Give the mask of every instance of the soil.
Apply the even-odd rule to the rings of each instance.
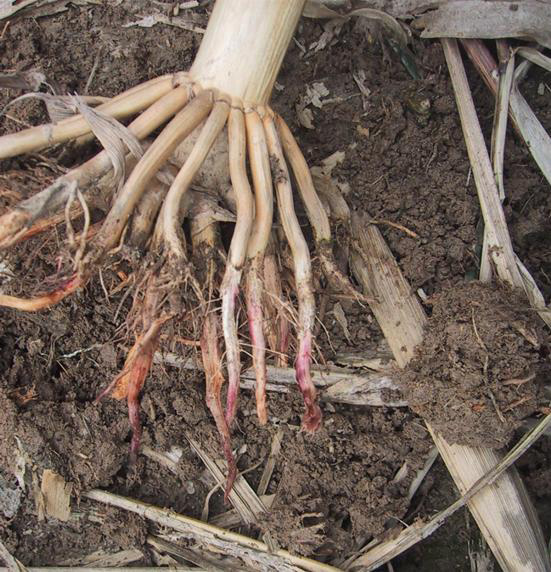
[[[544,381],[549,379],[548,340],[543,323],[526,304],[521,293],[512,291],[503,286],[497,288],[474,281],[448,289],[432,298],[432,312],[422,344],[416,350],[418,355],[411,362],[401,378],[410,407],[427,421],[451,443],[498,448],[506,446],[524,419],[534,413],[545,401],[542,392]]]
[[[131,466],[128,456],[130,433],[125,404],[108,398],[95,404],[95,397],[120,370],[132,341],[124,321],[131,302],[120,285],[131,268],[121,259],[104,270],[88,287],[50,310],[31,315],[0,309],[0,460],[0,531],[5,546],[27,566],[76,565],[92,553],[137,549],[141,555],[133,564],[155,564],[155,553],[145,539],[158,530],[143,519],[87,501],[80,492],[97,487],[199,518],[214,482],[186,439],[191,436],[213,458],[221,458],[219,439],[205,403],[202,374],[157,363],[146,383],[141,402],[144,446],[161,453],[177,446],[183,451],[175,473],[144,454]],[[412,47],[422,79],[416,81],[364,23],[347,23],[323,50],[311,48],[325,32],[321,23],[303,18],[281,69],[272,105],[288,121],[312,167],[339,150],[345,157],[331,172],[353,208],[367,211],[375,220],[392,222],[416,233],[418,238],[384,222],[379,226],[412,287],[449,300],[454,292],[466,292],[465,277],[477,273],[480,212],[440,44],[414,39]],[[274,542],[292,551],[337,563],[394,523],[432,514],[455,498],[455,489],[443,468],[434,468],[410,506],[406,495],[416,470],[424,464],[431,442],[420,417],[410,409],[368,408],[323,403],[324,422],[321,431],[311,436],[300,431],[301,400],[297,393],[269,395],[270,421],[264,428],[257,423],[252,395],[243,391],[233,445],[240,453],[238,465],[253,489],[257,487],[276,432],[283,431],[283,445],[267,492],[275,495],[273,507],[258,529],[238,529],[252,536],[268,533]],[[158,10],[168,15],[173,4],[122,1],[77,5],[52,16],[14,18],[0,33],[0,66],[7,72],[39,68],[57,92],[110,96],[159,75],[189,68],[200,42],[201,34],[161,24],[149,28],[124,26]],[[551,295],[549,224],[551,194],[522,143],[510,132],[506,152],[506,214],[516,250],[546,296]],[[320,297],[319,361],[339,362],[343,354],[360,354],[385,346],[375,320],[366,307],[324,292]],[[48,280],[57,273],[65,244],[63,224],[53,231],[30,239],[6,255],[0,289],[20,295],[47,290]],[[94,149],[59,148],[2,162],[0,174],[0,208],[6,208],[49,184],[63,169],[83,161]],[[475,525],[466,528],[463,511],[433,537],[396,561],[395,570],[471,570],[466,551],[477,534]],[[73,484],[70,521],[39,520],[36,489],[45,468],[52,469]],[[548,513],[549,443],[545,441],[520,464],[543,517]],[[499,394],[502,413],[517,397],[516,389],[497,392],[498,381],[530,372],[534,349],[505,323],[508,342],[501,347],[522,350],[511,376],[492,366],[491,390]],[[47,120],[42,103],[26,99],[10,108],[0,127],[2,133]],[[546,129],[551,128],[549,97],[537,95],[542,75],[534,69],[522,89]],[[301,125],[297,116],[308,87],[323,82],[329,93],[321,107],[311,106],[314,130]],[[493,99],[469,68],[475,100],[487,136],[491,131]],[[161,349],[199,360],[196,349],[183,342],[175,326],[162,338]],[[486,345],[496,327],[495,315],[483,316],[477,308],[477,331]],[[504,443],[527,410],[526,406],[506,412],[507,430],[498,425]],[[200,7],[184,12],[185,18],[204,28],[210,3],[200,2]],[[470,408],[482,395],[487,413],[495,411],[483,393],[454,395],[459,404]],[[219,490],[208,501],[210,519],[228,510]],[[363,71],[369,95],[362,97],[353,76]],[[472,362],[479,371],[481,354],[469,334]],[[22,92],[1,90],[0,107]],[[456,312],[470,312],[468,295]],[[524,397],[535,381],[517,390]],[[453,545],[454,559],[441,558]],[[457,313],[441,314],[440,324]],[[346,333],[338,304],[346,316]]]

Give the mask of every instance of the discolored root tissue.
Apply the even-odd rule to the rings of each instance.
[[[43,125],[0,138],[0,158],[7,158],[95,134],[106,149],[0,216],[0,248],[6,248],[51,226],[65,210],[72,264],[58,281],[58,288],[39,297],[18,298],[1,293],[0,304],[23,311],[37,311],[51,306],[82,287],[107,263],[112,264],[122,247],[133,248],[139,260],[134,267],[136,289],[129,324],[134,341],[122,371],[101,395],[127,399],[132,436],[131,455],[138,455],[140,439],[139,396],[149,372],[163,325],[172,319],[198,335],[206,379],[206,401],[217,426],[228,465],[227,494],[237,471],[229,434],[238,410],[244,328],[239,328],[240,307],[245,307],[256,383],[255,390],[259,423],[266,424],[269,418],[266,397],[266,368],[270,359],[283,366],[296,337],[295,376],[304,401],[303,429],[315,432],[322,417],[310,371],[312,361],[315,308],[311,255],[295,211],[290,167],[314,233],[317,255],[330,287],[359,296],[333,260],[329,222],[300,149],[285,122],[267,105],[275,78],[304,3],[279,0],[218,0],[192,70],[149,81],[96,107],[93,116],[86,111],[52,125]],[[97,181],[106,180],[100,199],[110,205],[104,219],[91,226],[88,219],[78,241],[70,223],[98,199]],[[273,229],[275,219],[281,227],[292,257],[293,277],[283,280],[278,245],[281,238]],[[212,174],[219,147],[227,150],[222,153],[226,181],[231,181],[232,211],[227,211],[223,180],[213,182]],[[98,124],[114,126],[114,120],[130,122],[116,125],[116,144],[99,129]],[[222,241],[219,221],[234,224],[231,240]],[[209,182],[205,193],[191,187],[202,179]],[[181,166],[176,173],[171,164],[178,155]],[[226,409],[221,394],[227,378]],[[297,300],[298,312],[293,312],[291,298]],[[147,138],[161,127],[151,143]],[[210,179],[203,171],[207,162]]]

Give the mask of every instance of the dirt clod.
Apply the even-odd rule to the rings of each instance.
[[[495,287],[476,282],[469,282],[447,290],[434,297],[432,314],[423,343],[418,349],[417,355],[401,378],[411,407],[428,421],[451,443],[499,448],[507,444],[523,418],[537,410],[541,392],[541,381],[551,368],[545,356],[545,337],[543,328],[521,294],[503,286]]]

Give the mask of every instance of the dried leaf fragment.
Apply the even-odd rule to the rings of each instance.
[[[0,19],[8,18],[12,16],[19,11],[38,1],[36,0],[25,0],[18,2],[15,0],[0,0]]]
[[[340,303],[336,302],[333,309],[333,314],[336,320],[341,327],[346,338],[349,343],[352,343],[350,332],[348,326],[348,322],[344,311]]]
[[[314,117],[312,110],[308,108],[311,105],[319,109],[323,108],[324,101],[321,99],[329,95],[329,91],[323,82],[316,82],[306,86],[306,93],[299,102],[296,107],[297,116],[300,123],[308,129],[314,129],[313,121]]]
[[[46,83],[46,76],[41,72],[34,69],[33,69],[22,72],[0,74],[0,88],[13,89],[21,89],[29,91],[38,91],[42,85]]]
[[[181,17],[174,16],[173,18],[160,13],[147,15],[138,20],[122,25],[126,28],[136,26],[146,28],[154,27],[157,24],[164,24],[200,34],[204,34],[206,30],[198,26],[191,21]]]

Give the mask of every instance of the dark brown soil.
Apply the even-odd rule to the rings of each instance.
[[[144,556],[134,564],[154,564],[153,554],[144,539],[156,529],[148,522],[79,498],[79,492],[95,486],[199,518],[213,481],[185,438],[192,436],[214,459],[222,457],[218,437],[204,401],[203,375],[158,364],[146,382],[142,400],[143,444],[160,453],[178,445],[183,452],[175,474],[142,454],[134,466],[128,465],[129,429],[125,404],[108,399],[94,405],[95,396],[119,371],[132,340],[124,326],[130,300],[123,301],[124,289],[108,296],[129,270],[123,261],[106,269],[83,291],[46,312],[30,316],[0,309],[0,486],[10,491],[15,513],[7,512],[0,493],[0,536],[9,550],[26,565],[55,565],[101,550],[139,549]],[[437,43],[415,41],[413,47],[423,80],[413,80],[395,57],[384,58],[380,45],[360,24],[348,23],[326,49],[302,53],[323,34],[322,24],[303,19],[283,65],[272,106],[285,117],[296,134],[310,166],[339,150],[346,154],[332,175],[350,189],[346,200],[374,218],[400,224],[418,234],[417,239],[385,223],[380,227],[411,285],[430,295],[464,282],[466,273],[476,273],[479,214],[474,186],[441,50]],[[409,410],[371,409],[324,404],[324,427],[313,437],[300,432],[301,401],[297,393],[270,396],[270,423],[259,427],[251,394],[243,394],[233,446],[242,451],[239,464],[251,486],[256,489],[276,430],[283,429],[283,446],[267,493],[276,494],[273,508],[259,529],[242,530],[253,536],[266,532],[281,546],[328,561],[346,556],[398,519],[430,514],[455,498],[455,490],[442,469],[431,475],[410,508],[405,496],[415,472],[423,463],[431,443],[421,419]],[[3,72],[39,68],[59,93],[82,93],[95,66],[88,93],[109,96],[158,75],[190,67],[201,35],[166,25],[144,28],[123,26],[159,9],[160,3],[125,1],[75,7],[51,17],[13,19],[0,33],[0,65]],[[507,213],[516,249],[547,297],[551,292],[548,228],[551,205],[549,189],[521,143],[511,133],[507,143],[506,164]],[[374,318],[366,308],[324,293],[318,342],[321,361],[339,361],[341,353],[360,353],[380,348],[382,336]],[[4,208],[50,183],[62,168],[78,163],[92,151],[57,149],[0,163],[0,208]],[[16,278],[0,275],[0,288],[21,294],[45,290],[46,280],[57,273],[59,253],[65,250],[62,224],[55,231],[26,242],[8,254],[5,263]],[[463,527],[463,512],[436,537],[435,558],[424,561],[423,545],[396,563],[395,570],[469,570],[466,539],[476,533]],[[47,467],[74,484],[70,522],[38,521],[33,486]],[[296,111],[308,84],[324,82],[332,101],[313,109],[315,130],[300,127]],[[546,445],[532,457],[526,469],[538,468],[528,486],[545,500],[549,467]],[[524,86],[528,99],[546,127],[551,127],[551,105],[536,93],[541,76],[536,70]],[[9,109],[9,116],[30,125],[47,120],[41,102],[26,100]],[[487,134],[491,128],[493,102],[482,84],[473,77],[474,96]],[[162,350],[195,357],[194,351],[170,336],[162,340]],[[363,70],[371,95],[363,102],[352,74]],[[210,518],[228,510],[219,491],[210,499]],[[208,2],[187,13],[200,27],[206,25]],[[26,459],[25,491],[21,491],[12,473]],[[505,413],[509,430],[528,409],[517,407]],[[11,132],[24,126],[7,117],[0,121],[0,132]],[[334,305],[338,301],[345,312],[350,337],[346,336]],[[518,397],[514,386],[499,403],[503,410]],[[21,92],[1,90],[0,108]],[[441,553],[451,545],[458,548],[452,564]],[[515,346],[527,355],[533,350],[517,337]],[[398,483],[394,478],[404,465],[407,475]],[[490,414],[494,409],[483,392],[485,408]],[[469,394],[459,404],[474,404]],[[476,324],[482,340],[485,326]],[[529,385],[517,389],[521,398]]]
[[[539,403],[543,404],[542,386],[550,373],[547,338],[543,322],[528,308],[521,294],[502,287],[498,288],[473,281],[444,291],[432,298],[432,315],[428,323],[423,343],[417,348],[417,357],[411,361],[401,378],[410,406],[450,442],[466,445],[500,448],[507,445],[522,420],[536,411]]]

